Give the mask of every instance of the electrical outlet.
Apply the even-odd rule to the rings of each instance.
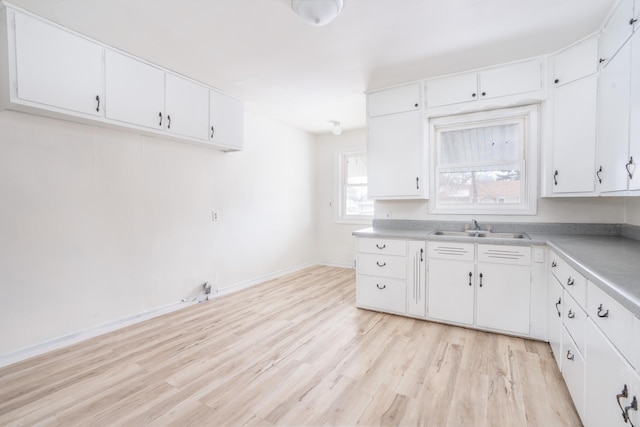
[[[212,221],[215,222],[219,221],[219,213],[216,211],[212,211]]]

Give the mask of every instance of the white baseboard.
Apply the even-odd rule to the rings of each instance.
[[[82,331],[64,336],[0,356],[0,368],[55,350],[125,327],[178,310],[197,303],[196,301],[184,301],[153,309],[143,313],[136,314],[111,322]]]
[[[0,356],[0,368],[52,351],[122,328],[137,323],[181,309],[197,303],[199,301],[193,300],[180,302],[123,318],[112,322],[82,331],[64,336]],[[224,295],[230,294],[291,273],[319,264],[318,262],[305,264],[282,270],[234,285],[220,290],[214,295],[210,295],[208,299],[212,299]],[[322,265],[329,265],[324,263],[320,263]]]
[[[321,261],[317,263],[319,265],[331,267],[336,267],[343,268],[354,269],[354,264],[325,261]]]
[[[216,294],[211,297],[216,299],[216,297],[226,295],[240,291],[262,283],[271,280],[293,273],[318,264],[319,263],[308,263],[296,266],[265,275],[224,288],[218,289]]]

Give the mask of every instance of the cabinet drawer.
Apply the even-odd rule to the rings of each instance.
[[[577,349],[575,344],[565,328],[563,331],[563,342],[564,350],[562,366],[562,373],[577,411],[581,418],[584,420],[585,384],[586,367],[584,358]]]
[[[358,275],[357,280],[357,294],[356,298],[358,306],[363,307],[399,313],[405,313],[406,309],[406,282],[399,280]]]
[[[518,265],[530,265],[531,255],[531,247],[491,245],[478,244],[478,262],[485,262]]]
[[[445,242],[430,242],[428,245],[428,257],[431,258],[455,260],[468,261],[474,261],[474,244]]]
[[[582,308],[586,311],[587,281],[585,277],[579,273],[565,261],[555,253],[551,251],[550,262],[551,272]]]
[[[586,344],[586,331],[587,315],[574,299],[565,289],[564,293],[563,314],[563,322],[565,327],[572,338],[579,352],[583,355],[585,354]]]
[[[384,255],[380,255],[363,253],[359,253],[357,259],[357,266],[358,274],[405,279],[407,267],[406,262],[406,257]]]
[[[588,313],[595,323],[619,351],[633,364],[633,349],[634,341],[637,341],[637,335],[632,335],[634,316],[625,308],[593,283],[588,282]],[[634,368],[640,368],[635,360]]]
[[[407,251],[406,248],[406,243],[404,240],[382,239],[359,238],[358,241],[358,252],[381,254],[405,256]]]

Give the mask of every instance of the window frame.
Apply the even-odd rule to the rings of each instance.
[[[366,185],[360,184],[347,184],[346,180],[347,176],[347,159],[349,156],[360,155],[367,158],[367,151],[365,147],[360,148],[342,149],[336,151],[335,160],[337,174],[334,174],[336,181],[336,190],[335,217],[334,222],[338,223],[353,224],[371,224],[374,217],[374,212],[370,215],[346,215],[346,188],[352,186],[368,186],[368,181]]]
[[[538,188],[537,183],[539,132],[538,118],[539,114],[539,104],[529,105],[463,114],[451,116],[433,117],[429,119],[430,155],[430,166],[432,171],[431,190],[432,198],[429,204],[429,213],[438,214],[510,215],[535,215],[537,211]],[[441,169],[451,169],[451,166],[445,167],[439,164],[440,144],[437,133],[443,129],[468,128],[476,124],[481,128],[483,123],[494,122],[507,122],[523,120],[522,131],[523,138],[522,156],[520,169],[525,181],[521,183],[522,201],[518,204],[485,204],[449,205],[440,203],[439,185]],[[513,164],[517,162],[504,162]]]

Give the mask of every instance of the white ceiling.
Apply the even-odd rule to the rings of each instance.
[[[289,0],[10,0],[13,4],[110,45],[244,99],[247,109],[313,133],[330,132],[332,120],[341,121],[345,130],[365,127],[365,91],[419,79],[550,53],[597,30],[616,0],[345,0],[343,12],[328,26],[317,27],[306,24],[291,9]]]

